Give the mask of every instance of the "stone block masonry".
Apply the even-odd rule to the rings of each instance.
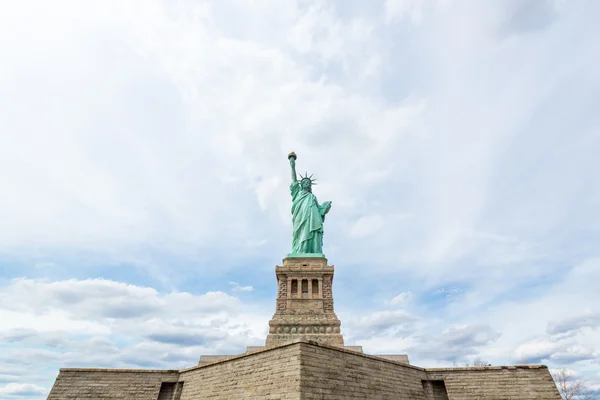
[[[324,345],[316,346],[311,344],[301,343],[301,388],[303,400],[332,399],[381,399],[410,400],[429,400],[425,395],[422,382],[427,379],[427,374],[424,369],[389,360]]]
[[[334,304],[332,286],[334,271],[334,266],[327,266],[327,259],[320,257],[296,257],[283,259],[283,266],[277,266],[275,270],[278,284],[278,290],[275,313],[269,324],[269,333],[266,339],[266,345],[269,346],[289,343],[298,340],[312,340],[317,342],[342,346],[344,342],[340,329],[341,324],[334,311]]]
[[[273,400],[277,399],[286,400],[300,400],[300,359],[301,353],[299,345],[277,347],[233,357],[204,366],[200,366],[181,371],[180,380],[184,382],[181,400],[214,399],[224,399]]]
[[[158,399],[162,383],[176,383],[179,378],[179,370],[145,370],[123,369],[87,369],[67,368],[60,370],[59,374],[48,397],[48,400],[112,400],[116,399],[141,400]]]
[[[315,342],[301,341],[270,347],[180,371],[88,369],[61,369],[48,400],[94,399],[99,400],[117,399],[140,400],[227,400],[240,399],[259,400],[345,400],[349,399],[414,400],[561,400],[547,367],[543,366],[487,367],[425,369],[388,359],[356,352]]]
[[[560,400],[561,397],[547,367],[542,365],[476,367],[427,369],[429,381],[443,381],[450,400],[476,400],[480,399],[517,400]]]

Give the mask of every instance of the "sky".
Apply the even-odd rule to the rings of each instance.
[[[600,55],[597,1],[530,0],[352,0],[97,1],[1,1],[0,5],[0,399],[45,399],[60,367],[181,368],[196,365],[201,354],[240,354],[249,345],[263,345],[275,307],[276,283],[274,268],[292,250],[288,152],[296,151],[298,171],[316,174],[318,201],[333,201],[325,224],[324,253],[336,270],[333,291],[346,345],[360,345],[368,354],[408,354],[412,364],[425,367],[463,365],[478,357],[494,365],[539,364],[568,369],[592,386],[600,387],[600,158]]]

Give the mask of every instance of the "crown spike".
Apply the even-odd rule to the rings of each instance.
[[[309,180],[311,183],[311,185],[316,185],[316,178],[314,178],[314,174],[308,175],[308,171],[307,173],[306,171],[304,175],[300,174],[300,180]]]

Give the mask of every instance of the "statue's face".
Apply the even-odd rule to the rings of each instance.
[[[309,191],[311,190],[311,181],[307,179],[304,179],[301,181],[301,185],[302,189]]]

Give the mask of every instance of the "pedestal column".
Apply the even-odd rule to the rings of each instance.
[[[314,340],[321,343],[343,346],[343,338],[340,332],[340,322],[333,309],[333,302],[332,283],[335,267],[327,265],[327,260],[322,257],[308,257],[304,258],[290,257],[283,259],[283,266],[276,266],[275,271],[278,282],[284,282],[287,289],[278,291],[276,312],[269,323],[269,333],[266,340],[267,346],[289,343],[297,339]],[[308,284],[308,294],[302,295],[302,283],[305,279]],[[315,278],[318,282],[318,293],[314,293],[312,283]],[[292,280],[296,280],[297,293],[292,293]]]

